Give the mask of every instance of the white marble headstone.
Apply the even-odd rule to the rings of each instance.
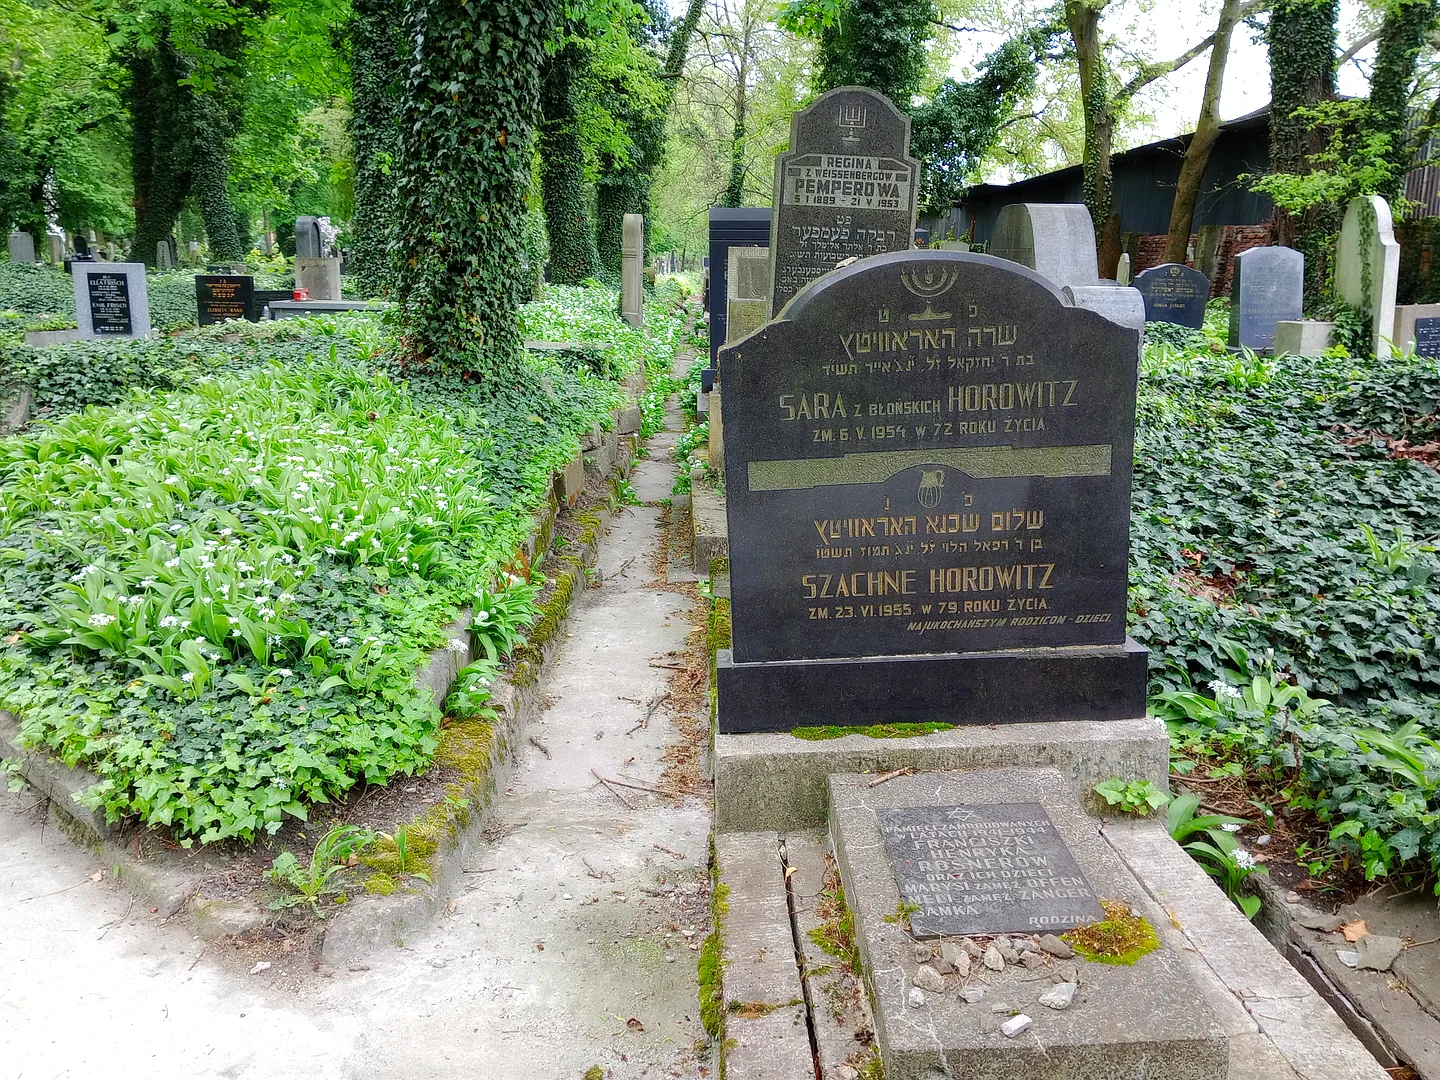
[[[1356,196],[1348,204],[1337,247],[1335,275],[1336,291],[1346,303],[1370,316],[1372,321],[1371,347],[1376,356],[1383,359],[1392,354],[1389,336],[1393,331],[1399,271],[1400,247],[1394,236],[1392,215],[1388,203],[1380,196]]]

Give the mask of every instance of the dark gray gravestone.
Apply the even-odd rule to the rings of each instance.
[[[299,216],[296,221],[295,229],[296,237],[296,259],[314,258],[322,258],[324,254],[318,218],[313,216]]]
[[[709,253],[706,257],[708,270],[707,304],[709,334],[711,383],[719,349],[726,339],[728,318],[728,252],[734,246],[767,246],[771,233],[771,212],[769,208],[710,208],[709,213]]]
[[[914,936],[1061,932],[1105,918],[1095,893],[1042,806],[1037,803],[944,806],[919,806],[877,811],[877,817],[903,901],[919,908],[909,916]]]
[[[918,186],[918,162],[908,154],[910,119],[882,95],[863,87],[844,87],[828,92],[791,118],[790,149],[776,159],[774,212],[771,240],[772,316],[809,283],[849,259],[911,248]]]
[[[1273,348],[1277,322],[1301,320],[1303,312],[1304,256],[1298,251],[1285,247],[1260,247],[1250,249],[1235,258],[1232,281],[1229,346],[1261,350]]]
[[[201,327],[230,319],[255,321],[257,317],[254,308],[254,277],[247,275],[221,274],[208,274],[195,276],[198,322]]]
[[[1440,356],[1440,318],[1431,317],[1415,319],[1415,326],[1414,350],[1417,356],[1435,357]]]
[[[1143,715],[1144,651],[1125,640],[1125,616],[1138,331],[1068,304],[1057,288],[1031,270],[991,257],[947,250],[880,255],[830,274],[797,297],[780,318],[719,354],[726,385],[725,441],[734,646],[719,675],[721,731],[788,729],[810,723],[860,724],[924,720],[973,723]]]
[[[1205,274],[1182,264],[1164,264],[1143,271],[1135,278],[1134,286],[1144,297],[1146,322],[1168,322],[1196,329],[1203,326],[1206,305],[1210,296],[1211,282]]]

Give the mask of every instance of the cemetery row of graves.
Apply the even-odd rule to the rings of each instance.
[[[147,339],[78,341],[44,348],[6,347],[0,381],[33,388],[36,423],[0,442],[0,705],[19,717],[24,741],[101,778],[86,800],[111,816],[166,827],[180,843],[255,839],[362,784],[425,771],[435,750],[441,716],[414,680],[459,610],[471,609],[482,658],[468,680],[477,711],[500,661],[534,619],[544,577],[515,559],[559,469],[576,457],[581,437],[627,402],[626,377],[648,375],[647,424],[657,427],[674,353],[686,343],[687,285],[670,278],[652,296],[645,335],[616,319],[611,289],[553,288],[521,313],[526,339],[596,343],[595,350],[529,352],[523,380],[492,388],[394,367],[391,329],[378,314],[223,324]]]

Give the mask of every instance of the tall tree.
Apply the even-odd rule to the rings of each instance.
[[[1440,0],[1389,0],[1378,36],[1378,43],[1368,100],[1359,125],[1363,139],[1367,135],[1380,137],[1373,145],[1383,144],[1387,175],[1376,193],[1393,202],[1400,196],[1414,159],[1414,148],[1407,136],[1411,93],[1416,77],[1420,54],[1435,26],[1440,12]]]
[[[547,58],[542,75],[540,145],[541,188],[549,240],[551,279],[558,284],[574,285],[596,275],[600,266],[585,180],[585,155],[577,100],[589,63],[589,43],[573,28],[564,45]]]
[[[1083,160],[1083,192],[1096,229],[1100,273],[1106,277],[1114,276],[1120,253],[1120,219],[1115,207],[1111,158],[1118,118],[1139,91],[1174,72],[1211,49],[1217,37],[1214,33],[1174,58],[1161,62],[1141,61],[1132,76],[1121,83],[1109,60],[1110,47],[1101,30],[1102,15],[1116,0],[1064,0],[1064,14],[1071,35],[1080,82],[1085,124]]]
[[[1208,166],[1213,148],[1219,137],[1221,121],[1219,106],[1233,29],[1242,17],[1243,0],[1223,0],[1213,41],[1196,129],[1187,148],[1176,186],[1163,261],[1173,263],[1185,263],[1196,206],[1204,174]]]
[[[629,154],[608,154],[596,186],[596,240],[602,267],[611,275],[618,276],[621,264],[624,214],[637,213],[649,216],[651,183],[665,155],[666,124],[676,81],[680,78],[694,33],[707,0],[689,0],[684,16],[670,24],[664,36],[656,33],[656,15],[635,26],[635,33],[642,38],[652,38],[664,47],[664,58],[656,73],[661,91],[652,103],[639,102],[623,117],[631,145]]]
[[[409,0],[404,19],[405,34],[412,46],[402,107],[395,238],[407,257],[398,263],[396,289],[400,306],[403,347],[411,362],[444,367],[502,383],[524,363],[517,317],[522,300],[521,245],[539,112],[540,76],[548,44],[560,25],[561,0]]]
[[[352,226],[352,269],[366,295],[380,295],[388,289],[394,278],[389,249],[394,216],[395,162],[399,144],[399,114],[404,78],[400,33],[400,3],[396,0],[354,0],[348,29],[348,48],[352,85],[350,130],[355,156],[355,209]]]
[[[925,73],[926,47],[937,17],[933,0],[841,0],[832,18],[827,19],[820,34],[815,85],[820,92],[846,85],[864,85],[889,97],[901,110],[909,112],[913,97],[920,89]]]

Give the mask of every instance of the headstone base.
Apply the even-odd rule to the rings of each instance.
[[[1287,354],[1304,357],[1321,356],[1334,342],[1335,323],[1310,320],[1288,320],[1277,322],[1273,351],[1276,356]]]
[[[844,891],[854,914],[855,936],[875,1019],[875,1032],[887,1078],[897,1080],[966,1075],[995,1080],[1130,1080],[1216,1080],[1229,1076],[1229,1051],[1225,1035],[1184,961],[1161,931],[1167,919],[1100,834],[1096,822],[1079,811],[1066,778],[1048,769],[998,769],[901,777],[875,788],[869,775],[836,775],[829,778],[830,828]],[[876,812],[893,808],[1039,803],[1097,897],[1124,905],[1150,922],[1162,944],[1130,966],[1041,956],[1031,965],[1006,963],[998,973],[975,960],[968,975],[946,974],[943,990],[920,990],[917,1005],[909,1000],[921,965],[913,938],[896,914],[903,901]],[[1041,996],[1067,978],[1072,968],[1079,981],[1070,1005],[1059,1011],[1040,1003]],[[1014,1014],[1029,1016],[1031,1024],[1016,1038],[1002,1034],[999,1027]],[[961,989],[984,990],[978,1002],[966,1002]],[[1029,932],[1032,939],[1050,931],[1039,925]]]
[[[1145,715],[1148,672],[1146,649],[1128,638],[1124,645],[1068,647],[938,655],[736,663],[731,649],[717,652],[718,723],[720,733],[791,731],[797,727],[937,722],[961,725],[1082,720],[1116,720]]]
[[[310,300],[320,300],[337,301],[341,300],[341,260],[337,258],[307,258],[297,257],[295,261],[296,288],[308,291]]]
[[[1392,339],[1395,351],[1402,353],[1413,348],[1418,355],[1434,356],[1440,355],[1440,323],[1440,304],[1397,305],[1395,314]]]

